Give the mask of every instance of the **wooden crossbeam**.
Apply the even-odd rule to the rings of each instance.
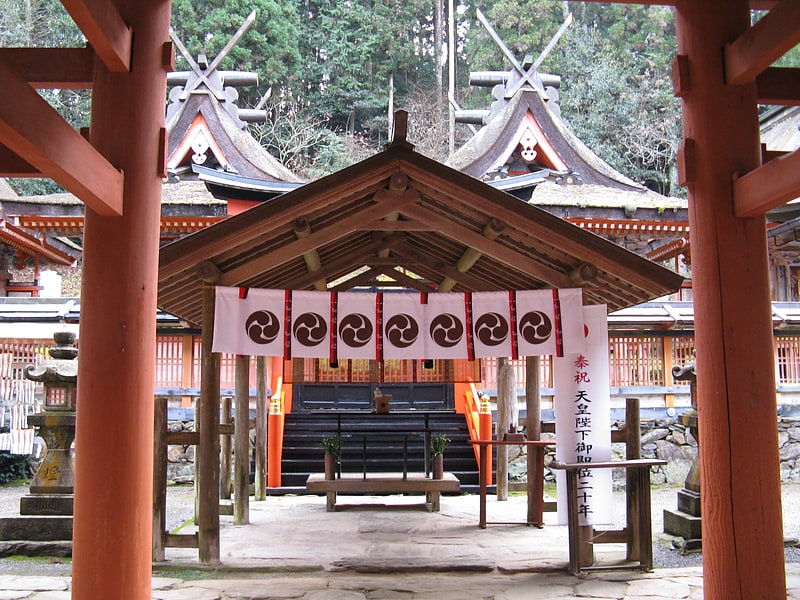
[[[289,281],[284,287],[291,289],[304,289],[315,282],[317,278],[324,277],[328,279],[337,278],[339,274],[346,270],[354,270],[360,265],[374,262],[376,253],[384,249],[390,249],[404,242],[406,235],[396,233],[374,242],[366,246],[356,253],[351,253],[344,257],[327,262],[318,273],[305,273]]]
[[[43,177],[50,177],[87,204],[91,209],[104,216],[120,216],[122,211],[123,176],[52,108],[17,72],[4,61],[0,61],[0,80],[3,84],[3,92],[0,96],[0,143],[37,169]]]
[[[89,46],[84,48],[0,48],[0,60],[14,66],[15,70],[33,87],[39,89],[91,89],[93,81],[95,54]]]
[[[730,85],[740,85],[753,80],[761,73],[800,42],[800,3],[795,0],[782,0],[754,25],[724,49],[726,82]]]
[[[800,68],[788,68],[770,67],[756,77],[758,102],[762,104],[775,105],[800,105]]]
[[[306,237],[284,245],[280,249],[252,260],[225,273],[222,280],[222,285],[238,285],[253,275],[277,265],[288,261],[308,251],[351,234],[353,230],[360,228],[364,222],[368,222],[404,208],[418,199],[418,195],[406,194],[404,196],[376,193],[376,198],[381,197],[383,200],[353,216],[338,221],[333,224],[312,233]]]
[[[485,237],[481,234],[456,225],[450,220],[426,208],[420,206],[415,208],[415,216],[421,220],[432,224],[438,227],[441,233],[482,253],[492,257],[515,268],[520,269],[554,287],[572,287],[567,275],[537,261],[523,257],[517,251],[502,245]],[[459,280],[458,276],[453,278]]]
[[[392,251],[398,255],[397,263],[402,265],[416,264],[429,270],[435,271],[453,279],[462,285],[473,291],[488,291],[494,288],[484,279],[465,273],[460,273],[453,267],[445,264],[440,260],[430,255],[415,250],[407,246],[401,246]]]
[[[17,154],[0,144],[0,174],[4,177],[15,177],[19,178],[34,177],[41,177],[40,171],[29,163],[22,159]]]
[[[399,271],[393,267],[383,266],[377,269],[379,272],[397,282],[400,286],[416,290],[423,293],[428,293],[434,290],[431,285],[425,281],[411,277]]]
[[[733,185],[734,214],[738,217],[754,217],[763,215],[768,211],[778,207],[800,196],[800,149],[779,158],[774,159],[758,168],[736,179]]]
[[[63,5],[107,69],[113,72],[125,72],[130,70],[133,38],[133,31],[125,22],[117,10],[115,4],[106,0],[62,0]]]

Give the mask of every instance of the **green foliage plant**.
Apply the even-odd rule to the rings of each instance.
[[[340,435],[330,435],[322,438],[321,446],[324,450],[326,455],[332,455],[337,457],[341,454],[342,441]]]
[[[451,441],[452,440],[445,435],[440,433],[441,434],[436,434],[431,437],[430,446],[432,452],[434,456],[443,453]]]

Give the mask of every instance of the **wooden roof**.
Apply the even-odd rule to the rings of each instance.
[[[414,152],[412,146],[401,140],[390,144],[385,151],[353,166],[299,188],[163,247],[160,253],[158,307],[197,325],[202,325],[201,273],[218,285],[284,289],[344,289],[373,284],[376,276],[390,277],[396,284],[426,291],[477,291],[534,289],[556,287],[584,287],[587,304],[606,303],[613,311],[662,296],[680,288],[681,276],[563,220],[466,175]]]
[[[533,143],[540,154],[554,154],[558,161],[566,165],[569,172],[577,174],[584,183],[616,189],[642,191],[643,187],[615,170],[603,161],[582,143],[547,106],[540,93],[531,89],[523,88],[518,90],[496,115],[447,161],[450,166],[478,178],[484,178],[507,162],[516,146]],[[524,142],[527,133],[536,142]]]
[[[247,177],[254,177],[271,181],[299,181],[298,177],[267,152],[248,131],[238,125],[213,94],[200,90],[192,93],[168,122],[169,140],[167,163],[168,169],[177,170],[183,167],[189,169],[187,175],[192,176],[191,165],[195,163],[196,147],[205,148],[199,164],[203,164],[206,156],[210,157],[210,162],[229,172],[235,172]]]

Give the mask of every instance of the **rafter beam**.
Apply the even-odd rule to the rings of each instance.
[[[406,246],[394,248],[393,252],[399,256],[398,264],[407,264],[411,263],[420,265],[443,276],[447,276],[452,278],[465,287],[472,291],[489,291],[493,287],[485,280],[471,275],[467,273],[460,273],[454,268],[446,264],[442,261],[432,256],[415,250]]]
[[[106,0],[61,0],[63,5],[107,69],[113,72],[125,72],[130,70],[132,52],[133,32],[120,15],[114,3]]]
[[[748,173],[734,180],[733,191],[734,212],[737,217],[754,217],[764,215],[768,211],[778,207],[800,196],[800,149],[775,159]]]
[[[392,220],[382,219],[369,223],[365,223],[359,228],[363,230],[380,231],[404,231],[408,232],[419,231],[431,231],[436,229],[428,224],[415,219],[413,220]]]
[[[376,241],[362,248],[357,252],[326,263],[318,273],[306,273],[287,282],[285,287],[289,289],[304,289],[315,282],[321,276],[331,280],[338,279],[344,273],[351,272],[358,269],[360,265],[374,264],[377,251],[388,250],[405,242],[405,236],[401,234],[394,234],[382,240]]]
[[[89,46],[84,48],[0,48],[0,60],[14,66],[15,70],[33,87],[39,89],[90,89],[93,84],[95,53]]]
[[[425,293],[434,291],[434,288],[430,284],[425,281],[411,277],[392,267],[387,266],[383,266],[378,270],[384,275],[392,279],[402,286],[416,290]]]
[[[788,68],[770,67],[756,77],[758,102],[762,104],[777,105],[800,105],[800,68]]]
[[[275,251],[259,257],[225,273],[223,280],[223,285],[237,285],[258,273],[288,261],[311,250],[351,234],[355,230],[360,228],[364,222],[370,222],[404,208],[416,202],[418,195],[408,193],[402,196],[388,194],[380,195],[376,192],[375,197],[378,201],[372,206],[354,215],[336,222],[322,229],[312,232],[306,237],[287,244]]]
[[[52,108],[18,73],[5,62],[0,61],[0,79],[3,85],[3,92],[0,96],[0,143],[37,169],[45,177],[53,179],[84,202],[93,210],[104,216],[120,216],[122,211],[123,176]]]
[[[456,270],[461,273],[468,271],[479,259],[483,254],[473,248],[467,248],[455,265]],[[488,239],[493,240],[497,239],[505,227],[503,223],[497,220],[492,220],[483,227],[482,235]],[[438,292],[447,292],[451,291],[457,282],[453,279],[449,277],[445,277],[440,282],[438,288]]]
[[[751,81],[800,42],[800,3],[795,0],[782,0],[755,24],[724,49],[726,82],[730,85],[740,85]]]
[[[318,252],[316,248],[306,251],[303,256],[308,273],[317,273],[321,271],[322,267],[321,260]],[[304,218],[299,218],[294,221],[293,230],[297,239],[303,239],[307,237],[311,234],[311,230],[309,222]],[[327,283],[324,277],[315,280],[314,285],[315,289],[319,291],[325,291],[327,288]]]
[[[516,269],[523,270],[530,275],[539,279],[553,287],[571,287],[571,283],[567,275],[537,261],[524,257],[514,250],[489,239],[479,233],[457,226],[450,220],[430,210],[420,206],[415,208],[415,216],[438,227],[440,231],[451,238]]]

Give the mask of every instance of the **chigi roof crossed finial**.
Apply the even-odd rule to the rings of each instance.
[[[299,178],[268,153],[246,129],[248,123],[265,122],[268,113],[262,108],[270,93],[266,93],[255,108],[247,109],[238,106],[239,88],[258,85],[258,74],[253,72],[218,70],[219,65],[245,34],[257,17],[254,10],[211,63],[203,53],[195,60],[174,32],[170,32],[171,39],[189,65],[190,70],[168,73],[168,85],[173,86],[170,91],[166,119],[169,138],[167,168],[171,178],[196,179],[198,171],[234,173],[244,177],[276,182],[298,182]]]

